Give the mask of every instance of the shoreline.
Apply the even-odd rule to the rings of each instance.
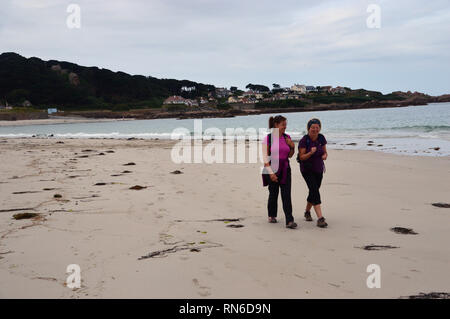
[[[399,102],[398,105],[393,105],[392,101],[383,104],[367,102],[360,105],[324,105],[324,104],[299,108],[276,108],[240,110],[240,109],[198,111],[178,112],[164,112],[166,111],[157,112],[153,109],[143,109],[132,111],[115,112],[111,111],[90,111],[76,112],[68,111],[69,116],[53,116],[55,118],[22,120],[0,120],[0,126],[16,126],[29,125],[52,124],[88,123],[95,122],[109,122],[127,120],[140,120],[169,119],[173,118],[178,119],[226,118],[243,116],[278,113],[292,113],[351,110],[393,108],[426,105],[437,103],[449,103],[445,101],[433,101],[421,103],[414,102],[403,104]]]
[[[416,149],[414,151],[402,150],[393,151],[397,148],[396,146],[384,148],[381,144],[378,145],[372,141],[371,147],[364,146],[364,142],[356,143],[344,143],[328,142],[328,148],[337,151],[357,151],[379,153],[387,154],[396,156],[415,157],[445,158],[450,157],[450,154],[442,154],[439,147],[431,147],[425,150],[420,150]],[[58,137],[52,136],[44,137],[40,135],[38,136],[20,136],[10,137],[0,136],[0,144],[6,144],[10,141],[18,140],[27,141],[52,141],[59,142],[80,140],[81,141],[107,141],[128,142],[139,141],[149,143],[164,143],[175,144],[181,141],[180,139],[176,139],[156,137],[149,138],[129,137]],[[299,138],[293,138],[293,143],[298,143]],[[203,139],[204,144],[209,142],[211,140]],[[250,140],[246,139],[247,148]],[[256,141],[260,141],[258,138]]]

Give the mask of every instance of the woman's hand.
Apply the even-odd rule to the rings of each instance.
[[[294,148],[295,148],[295,144],[293,142],[290,138],[286,138],[286,142],[291,149]]]
[[[311,147],[311,149],[310,153],[313,154],[317,151],[317,147]]]
[[[323,145],[323,150],[324,152],[322,156],[322,160],[326,160],[328,155],[326,145]]]
[[[270,178],[272,182],[278,182],[278,178],[276,174],[270,174]]]

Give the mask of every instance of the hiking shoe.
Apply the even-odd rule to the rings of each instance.
[[[275,217],[269,217],[268,222],[271,223],[277,223],[277,221]]]
[[[319,218],[317,222],[317,226],[323,228],[327,227],[329,225],[325,222],[325,218],[324,217],[320,217],[322,218]]]
[[[311,212],[309,211],[305,211],[304,216],[306,221],[313,221],[312,217],[311,216]]]
[[[287,228],[293,229],[297,228],[297,224],[295,222],[291,222],[287,224],[286,227]]]

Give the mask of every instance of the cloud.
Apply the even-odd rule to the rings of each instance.
[[[86,65],[94,65],[127,72],[169,78],[184,78],[222,86],[238,85],[242,87],[251,82],[269,85],[275,82],[288,85],[294,82],[364,87],[388,92],[399,89],[419,90],[434,94],[449,92],[450,82],[441,74],[450,72],[449,52],[450,10],[447,1],[436,0],[425,5],[417,0],[377,1],[381,8],[381,29],[370,29],[366,27],[367,6],[374,1],[303,1],[233,0],[225,1],[203,0],[162,0],[142,1],[102,0],[40,1],[10,0],[1,6],[0,37],[0,51],[14,51],[27,56],[38,56],[44,59],[60,59]],[[68,29],[66,25],[67,7],[72,2],[81,6],[82,29]]]

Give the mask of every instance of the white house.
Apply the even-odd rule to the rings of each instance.
[[[302,94],[306,94],[307,90],[306,91],[306,87],[305,85],[293,84],[295,85],[291,86],[291,91],[292,91]]]
[[[237,103],[241,101],[240,99],[234,96],[230,96],[228,99],[228,103]]]

